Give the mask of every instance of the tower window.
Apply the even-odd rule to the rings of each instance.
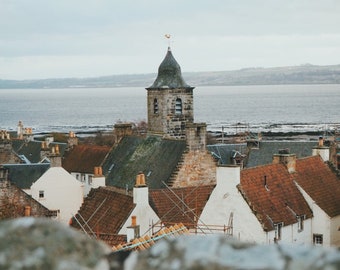
[[[182,100],[179,98],[176,99],[175,110],[175,114],[182,114]]]
[[[154,114],[158,114],[159,110],[158,105],[158,101],[155,97],[154,102]]]

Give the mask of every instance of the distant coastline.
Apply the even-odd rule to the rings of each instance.
[[[228,71],[202,72],[183,72],[183,76],[188,84],[195,86],[214,86],[259,85],[303,84],[340,84],[340,65],[332,65],[322,66],[307,64],[304,65],[285,67],[263,68],[246,68],[238,70]],[[126,87],[147,87],[153,83],[157,73],[150,73],[148,74],[137,74],[117,75],[86,78],[57,78],[33,80],[0,80],[0,89],[23,89],[27,88],[31,89],[56,88],[103,88]]]

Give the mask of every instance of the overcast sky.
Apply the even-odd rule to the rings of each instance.
[[[171,34],[170,44],[174,55],[181,66],[183,72],[198,71],[215,71],[232,70],[250,67],[267,67],[299,65],[309,63],[317,65],[325,65],[340,64],[340,0],[186,0],[25,0],[0,0],[0,79],[35,79],[46,78],[91,77],[120,74],[156,73],[159,65],[166,53],[168,41],[163,35]]]

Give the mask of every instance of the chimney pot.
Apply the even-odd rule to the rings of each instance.
[[[321,135],[319,138],[319,147],[323,147],[324,143],[323,137]]]
[[[139,173],[136,177],[136,181],[135,186],[138,187],[142,186],[146,186],[145,176],[143,172],[139,172]]]
[[[24,213],[25,217],[31,216],[31,206],[25,206],[25,212]]]
[[[137,217],[136,216],[132,216],[131,219],[131,226],[134,227],[137,225]]]

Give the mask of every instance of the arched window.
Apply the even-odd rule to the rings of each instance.
[[[175,114],[182,114],[182,100],[179,98],[176,99],[175,108]]]
[[[154,102],[154,114],[158,114],[159,110],[158,105],[158,101],[155,97]]]

